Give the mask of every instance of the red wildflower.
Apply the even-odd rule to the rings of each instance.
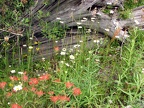
[[[12,108],[22,108],[20,105],[16,104],[12,104],[11,107]]]
[[[10,76],[10,78],[9,76],[10,80],[14,81],[18,81],[18,78],[15,76]]]
[[[50,74],[44,74],[46,75],[41,75],[39,78],[39,80],[42,80],[40,81],[45,80],[49,80],[50,78]]]
[[[8,98],[12,96],[12,92],[8,92],[6,95],[7,99]]]
[[[25,82],[28,81],[28,76],[27,75],[23,75],[21,79]]]
[[[54,91],[49,91],[48,93],[49,95],[53,95],[54,93]]]
[[[22,3],[25,4],[29,1],[27,0],[21,0]]]
[[[24,75],[28,74],[26,73],[28,72],[24,71]]]
[[[54,49],[55,52],[58,52],[59,51],[59,47],[57,46],[55,46]]]
[[[5,82],[0,82],[0,89],[4,89],[7,83]]]
[[[45,93],[41,90],[39,91],[34,92],[40,97]]]
[[[66,82],[65,84],[67,89],[68,87],[68,89],[72,87],[73,85],[74,87],[74,84],[70,82]]]
[[[77,87],[73,88],[73,95],[76,96],[77,96],[81,94],[81,92],[80,88],[75,88]]]
[[[52,82],[60,83],[61,82],[60,79],[56,79]]]
[[[35,86],[34,88],[33,86],[31,89],[32,92],[35,92],[36,90]]]
[[[59,96],[50,96],[50,100],[55,103],[59,100]]]
[[[31,78],[29,82],[29,85],[37,85],[38,83],[38,79],[36,78]]]
[[[70,98],[65,95],[61,96],[60,94],[59,96],[59,100],[62,101],[70,101]]]
[[[28,90],[25,86],[23,89],[24,91],[28,91]]]

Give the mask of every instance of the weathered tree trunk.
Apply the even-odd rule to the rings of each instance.
[[[122,8],[120,9],[124,10],[123,5],[124,0],[117,0],[119,1],[111,0],[51,0],[51,1],[48,6],[43,4],[43,0],[37,0],[37,4],[33,7],[31,9],[31,14],[25,16],[35,16],[33,19],[32,26],[33,24],[33,30],[35,34],[41,32],[41,27],[39,27],[39,19],[36,18],[37,12],[38,10],[42,10],[45,14],[49,11],[51,15],[48,17],[41,18],[46,22],[53,22],[57,21],[57,18],[61,18],[60,21],[63,21],[67,26],[71,28],[80,26],[77,24],[79,23],[82,27],[93,29],[97,31],[99,36],[102,36],[102,34],[110,36],[112,38],[117,38],[122,41],[123,40],[129,36],[128,32],[125,28],[129,27],[133,27],[137,26],[143,29],[144,23],[144,6],[139,7],[133,10],[131,16],[131,18],[126,20],[120,20],[119,21],[117,8]],[[70,35],[72,36],[68,36],[61,40],[57,43],[57,46],[61,49],[66,46],[68,49],[73,48],[74,45],[79,43],[79,41],[83,38],[73,34]],[[44,38],[45,42],[40,39],[41,43],[40,47],[41,51],[41,55],[35,57],[39,58],[46,57],[53,55],[55,51],[54,50],[53,46],[55,43],[51,41],[51,42],[45,39]],[[91,41],[98,36],[94,35],[93,36],[89,37],[85,40],[87,43],[86,47],[87,47],[91,48],[96,44]],[[102,8],[108,6],[108,5],[112,6],[113,13],[106,14],[102,12]],[[77,38],[75,37],[79,37],[80,38]]]
[[[30,7],[30,12],[26,13],[24,13],[23,17],[19,19],[21,19],[24,17],[32,17],[32,29],[35,34],[40,33],[42,28],[39,26],[40,20],[42,20],[46,22],[53,22],[57,21],[57,18],[61,18],[61,22],[62,21],[69,27],[78,26],[77,22],[82,23],[79,25],[92,29],[97,29],[98,32],[105,34],[105,33],[111,37],[115,37],[116,35],[114,34],[117,34],[117,36],[120,40],[123,38],[127,37],[127,32],[125,32],[123,28],[125,28],[129,26],[137,26],[141,28],[142,29],[144,29],[144,6],[139,7],[133,10],[131,16],[131,18],[126,20],[119,20],[117,8],[122,8],[120,9],[124,10],[123,5],[124,0],[33,0],[35,1],[35,5],[32,7]],[[37,18],[38,12],[40,10],[44,13],[50,12],[50,16],[46,17],[43,17],[40,19]],[[111,13],[106,14],[101,11],[105,8],[102,7],[108,7],[106,6],[110,6],[114,8],[110,9],[114,11]],[[12,34],[17,35],[22,35],[22,33],[17,33],[11,32]],[[7,30],[0,29],[0,31],[5,31]],[[114,33],[117,32],[119,33]]]
[[[129,36],[128,32],[126,28],[129,27],[136,27],[136,26],[143,30],[144,30],[144,6],[139,7],[133,10],[131,16],[131,18],[124,20],[119,19],[118,14],[119,16],[117,8],[124,10],[123,4],[124,0],[35,0],[35,4],[34,6],[30,8],[30,12],[29,13],[25,13],[23,17],[31,17],[32,19],[32,31],[37,38],[37,40],[41,42],[39,46],[41,50],[37,56],[36,54],[36,58],[47,57],[53,55],[54,51],[53,45],[53,41],[49,41],[38,36],[38,34],[42,32],[42,28],[39,26],[40,20],[42,20],[46,22],[54,22],[59,21],[56,19],[58,18],[63,22],[62,25],[65,24],[72,29],[74,27],[76,27],[81,26],[86,28],[89,29],[89,28],[97,31],[98,33],[110,36],[112,39],[117,38],[122,41]],[[70,36],[66,36],[63,43],[61,39],[57,44],[61,50],[62,46],[66,46],[69,48],[74,45],[77,44],[82,37],[81,36],[78,40],[75,34],[74,36],[72,32]],[[42,17],[41,19],[38,19],[37,15],[39,10],[40,10],[44,13],[50,12],[50,16],[46,17]],[[87,41],[87,47],[93,46],[91,40],[95,37],[89,37],[84,41]],[[112,12],[107,14],[103,13],[103,9],[107,8],[107,6],[111,6],[112,8],[111,7]],[[23,35],[24,32],[20,34],[11,32],[14,35]],[[45,4],[46,1],[49,1],[49,4]],[[34,49],[36,49],[37,45],[34,45]]]
[[[45,14],[46,13],[49,11],[52,14],[48,17],[45,17],[41,19],[47,22],[54,22],[58,20],[55,18],[61,18],[61,22],[62,21],[69,27],[77,26],[77,22],[80,22],[82,26],[85,26],[86,28],[97,29],[98,31],[99,32],[105,34],[105,33],[111,37],[115,37],[115,36],[121,40],[124,38],[125,39],[128,35],[128,33],[123,29],[129,26],[137,26],[142,27],[144,24],[144,6],[142,6],[133,10],[132,14],[131,19],[123,20],[119,20],[117,11],[115,8],[119,8],[124,9],[123,6],[123,4],[124,0],[79,0],[54,0],[50,1],[49,5],[45,5],[43,4],[43,0],[37,0],[37,2],[35,6],[31,8],[31,14],[29,14],[29,15],[33,16],[36,16],[38,10],[42,10]],[[38,19],[35,17],[33,19],[33,27],[34,33],[36,33],[41,32],[41,28],[39,26],[39,19]],[[108,6],[106,5],[110,5],[114,7],[116,7],[112,9],[115,12],[110,14],[105,14],[102,12],[100,7]],[[28,16],[28,13],[27,15],[25,16]]]

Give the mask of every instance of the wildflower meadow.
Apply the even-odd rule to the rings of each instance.
[[[97,31],[90,28],[84,28],[81,24],[82,20],[77,22],[77,31],[81,34],[76,34],[77,43],[64,45],[66,42],[71,41],[70,39],[65,42],[63,40],[66,36],[68,28],[65,26],[60,26],[66,22],[58,17],[55,18],[57,22],[50,24],[41,20],[43,16],[52,15],[49,13],[43,13],[38,11],[39,15],[37,16],[41,21],[39,26],[42,27],[42,32],[43,40],[47,39],[54,44],[50,46],[42,46],[38,36],[35,38],[33,33],[31,30],[31,16],[28,18],[22,19],[23,11],[27,11],[28,7],[34,4],[32,0],[11,0],[13,1],[5,0],[1,0],[0,3],[0,20],[0,81],[0,108],[144,108],[144,31],[137,27],[130,28],[129,35],[125,41],[121,41],[117,38],[114,39],[107,36],[107,34],[110,30],[106,28],[104,36],[98,36]],[[127,18],[127,12],[136,7],[140,0],[130,0],[125,3],[126,12],[119,10],[121,18]],[[19,28],[20,25],[28,27],[28,30],[24,31],[23,36],[20,35],[23,29]],[[107,13],[111,13],[115,12],[109,9],[103,12]],[[14,34],[13,29],[19,31],[21,31]],[[87,21],[88,18],[83,17],[83,21]],[[53,50],[52,56],[45,56],[52,52]],[[5,32],[3,28],[10,28]],[[45,48],[49,48],[49,50],[45,52]],[[91,37],[94,32],[94,37],[89,39]],[[90,19],[94,21],[95,17]],[[21,18],[21,23],[18,19]]]

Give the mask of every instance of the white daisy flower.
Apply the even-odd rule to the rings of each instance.
[[[105,29],[105,31],[109,32],[110,30],[109,29]]]
[[[64,64],[69,67],[70,65],[67,63]]]
[[[82,26],[78,26],[78,29],[82,28]]]
[[[63,49],[61,50],[65,52],[66,50],[66,48],[61,48]]]
[[[59,17],[55,18],[58,20],[61,20],[61,18]]]
[[[81,25],[83,23],[79,22],[76,22],[77,25]]]
[[[28,45],[24,44],[23,47],[26,47]]]
[[[32,37],[28,38],[31,40],[34,38]]]
[[[30,51],[32,49],[34,48],[31,46],[29,46]]]
[[[95,59],[96,62],[100,62],[100,60],[99,59]]]
[[[18,74],[20,74],[21,75],[25,73],[22,72],[18,72]]]
[[[64,61],[60,61],[61,64],[64,64]]]
[[[84,17],[83,19],[86,20],[88,19]]]
[[[81,22],[86,22],[88,20],[81,20]]]
[[[59,22],[62,24],[65,22],[61,21]]]
[[[120,36],[115,36],[115,38],[120,39]]]
[[[16,71],[15,70],[11,70],[11,73],[16,73]]]
[[[55,41],[55,43],[58,43],[58,41]]]
[[[76,58],[72,55],[70,55],[70,59],[73,60]]]
[[[100,43],[100,40],[93,40],[94,43]]]
[[[107,2],[107,5],[112,5],[112,3],[111,2]]]
[[[92,54],[93,53],[92,49],[90,52],[89,50],[89,54]]]
[[[66,52],[61,52],[60,55],[66,55]]]
[[[43,56],[42,61],[45,61],[45,58]]]
[[[125,38],[131,37],[130,36],[125,34],[124,37]]]
[[[91,33],[91,29],[87,29],[86,33],[87,31],[87,33]]]
[[[112,10],[110,10],[110,14],[114,14],[114,11]]]
[[[133,106],[129,105],[124,108],[133,108],[131,107]]]
[[[91,20],[95,20],[97,18],[93,17],[92,16]]]
[[[113,103],[112,100],[109,100],[109,103],[112,104]]]
[[[134,20],[134,21],[137,25],[140,24],[137,20]]]
[[[22,84],[19,85],[15,86],[14,86],[13,90],[16,92],[20,90],[22,90]]]
[[[79,46],[81,45],[77,44],[73,46],[75,47],[73,48],[76,48],[81,47]]]

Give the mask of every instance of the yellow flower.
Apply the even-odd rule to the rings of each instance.
[[[27,54],[24,54],[23,57],[27,57]]]
[[[37,46],[36,51],[39,51],[40,48],[39,49]]]
[[[5,36],[4,39],[7,43],[9,40],[9,36]]]
[[[8,84],[10,85],[8,86],[13,87],[13,84],[11,83]]]
[[[36,40],[34,43],[35,45],[39,43],[37,42]]]

